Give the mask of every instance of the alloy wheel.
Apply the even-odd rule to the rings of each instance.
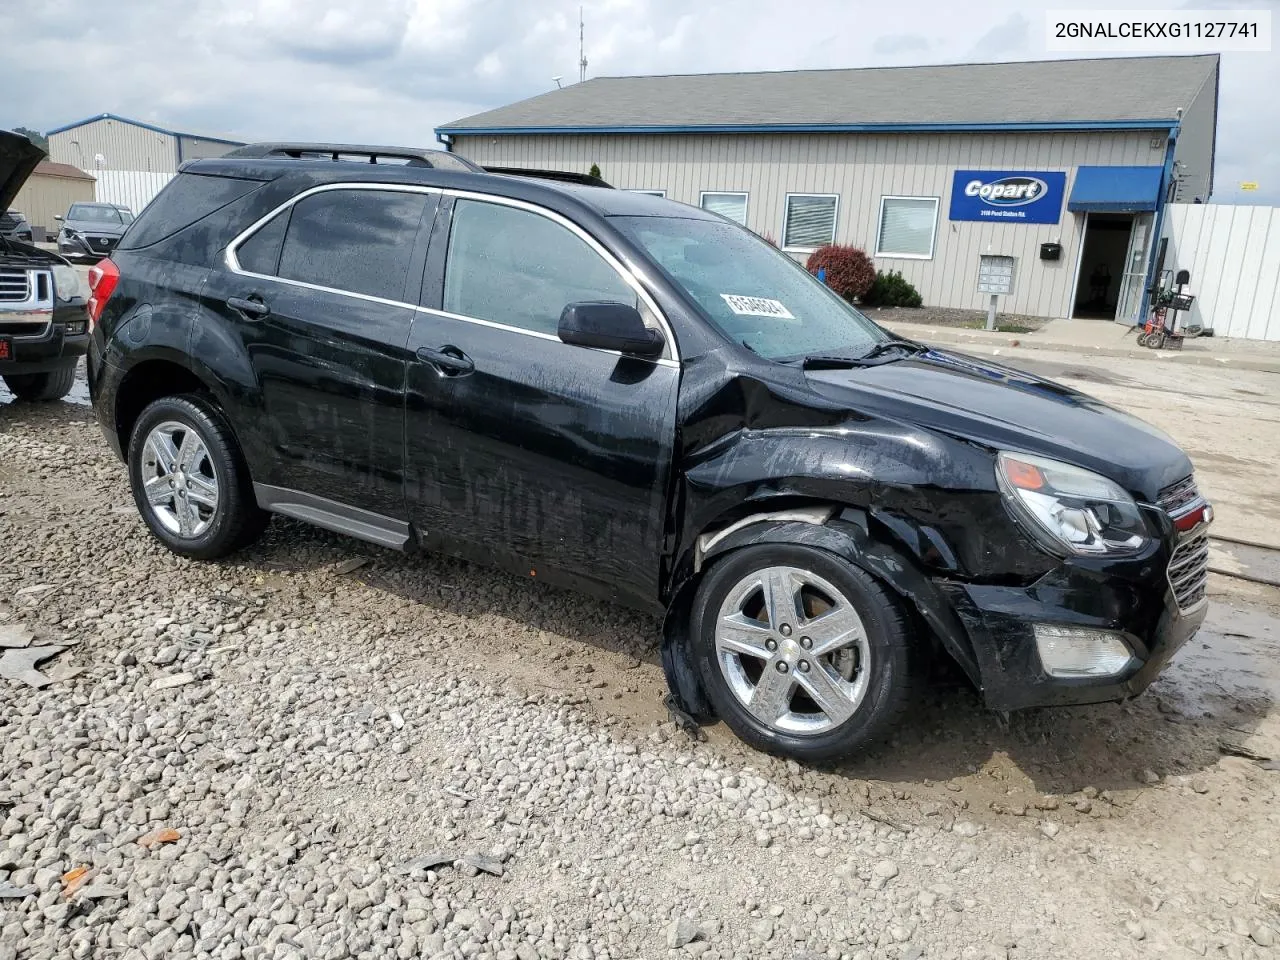
[[[716,618],[715,641],[718,665],[731,692],[757,720],[780,732],[805,735],[821,734],[849,720],[865,698],[869,681],[870,648],[863,622],[849,599],[828,581],[810,571],[788,566],[771,566],[755,571],[737,583],[724,599]]]
[[[219,503],[219,483],[207,446],[195,429],[181,422],[167,421],[157,425],[148,433],[142,449],[141,474],[146,502],[156,518],[169,532],[185,539],[196,539],[206,532],[216,516]]]

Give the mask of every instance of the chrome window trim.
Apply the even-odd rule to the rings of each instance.
[[[663,366],[680,366],[678,348],[671,323],[640,280],[649,276],[635,264],[622,261],[584,229],[557,212],[527,201],[474,191],[405,184],[336,182],[312,187],[288,199],[250,225],[232,239],[224,253],[224,264],[229,271],[237,275],[345,296],[386,305],[405,307],[416,312],[436,315],[562,343],[559,338],[548,334],[484,319],[457,314],[409,303],[276,276],[260,274],[244,269],[236,256],[237,248],[274,218],[309,196],[334,190],[363,190],[431,194],[491,203],[521,209],[547,218],[571,231],[581,239],[609,264],[626,284],[632,288],[652,312],[665,339],[664,355],[660,358],[642,358]],[[621,356],[617,351],[586,348]]]

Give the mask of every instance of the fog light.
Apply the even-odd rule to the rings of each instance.
[[[1050,676],[1067,678],[1078,677],[1106,677],[1118,675],[1128,667],[1133,658],[1129,648],[1118,634],[1107,631],[1053,624],[1035,624],[1033,629],[1040,659],[1044,669]]]

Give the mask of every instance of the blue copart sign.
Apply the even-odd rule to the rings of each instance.
[[[1023,171],[955,170],[950,205],[950,219],[954,221],[996,221],[1017,223],[1055,224],[1059,222],[1064,197],[1066,176],[1065,172]]]

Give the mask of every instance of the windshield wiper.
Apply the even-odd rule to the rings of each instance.
[[[864,354],[855,357],[835,355],[811,355],[803,357],[802,364],[804,369],[840,369],[873,366],[905,359],[925,351],[927,347],[907,341],[892,340],[877,344]]]

